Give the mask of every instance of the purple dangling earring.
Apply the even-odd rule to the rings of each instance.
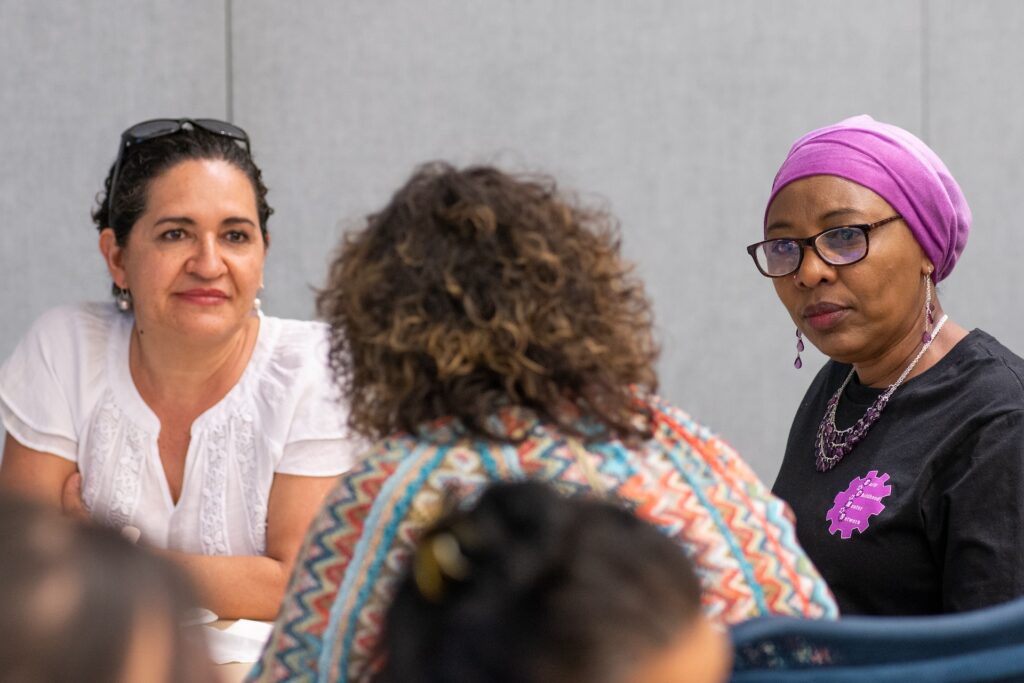
[[[924,275],[926,284],[925,320],[924,331],[922,335],[922,344],[929,344],[932,340],[932,336],[931,331],[934,327],[934,318],[935,306],[932,300],[932,291],[930,275]]]
[[[796,347],[797,351],[797,355],[793,365],[794,365],[794,368],[798,369],[802,368],[802,361],[800,357],[800,353],[804,351],[805,347],[802,338],[802,334],[798,327],[796,331],[797,342]]]

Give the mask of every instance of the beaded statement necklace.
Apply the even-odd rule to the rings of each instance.
[[[939,333],[949,316],[943,315],[931,333],[925,335],[922,348],[894,383],[889,386],[868,408],[863,416],[852,426],[841,430],[836,426],[835,418],[840,397],[856,372],[852,368],[845,380],[828,402],[825,413],[817,433],[815,449],[817,471],[825,472],[836,466],[866,435],[871,426],[877,421],[892,395],[918,363]]]

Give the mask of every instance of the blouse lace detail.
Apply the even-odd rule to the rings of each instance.
[[[213,427],[209,432],[209,445],[200,506],[200,539],[204,555],[228,555],[230,551],[227,540],[226,517],[226,489],[229,433],[233,420],[230,419]]]
[[[105,522],[117,528],[131,524],[138,504],[143,464],[148,456],[152,441],[149,435],[124,417],[111,392],[107,390],[101,402],[102,407],[91,428],[90,441],[94,444],[92,468],[98,473],[104,471],[107,458],[112,457],[116,459],[109,503],[103,516]],[[98,496],[102,480],[102,476],[89,476],[83,490],[83,499],[87,509],[93,509]]]
[[[103,396],[101,409],[97,418],[92,425],[89,436],[89,442],[93,444],[94,454],[92,462],[90,466],[98,472],[103,472],[107,455],[113,451],[112,445],[117,435],[117,424],[121,413],[111,400],[108,392]],[[82,495],[85,507],[94,515],[99,492],[101,478],[97,476],[91,476],[84,479]]]
[[[236,427],[234,431],[235,453],[241,480],[241,485],[246,512],[249,522],[249,531],[251,543],[260,555],[265,553],[266,539],[267,499],[257,484],[257,467],[254,441],[253,418],[248,414],[242,414],[234,420]]]
[[[129,423],[125,428],[125,438],[118,457],[118,466],[114,481],[113,497],[110,512],[110,520],[117,526],[124,526],[131,523],[138,502],[141,482],[141,472],[143,464],[150,456],[149,452],[152,441],[148,434]]]
[[[254,421],[252,415],[235,409],[228,418],[208,431],[209,448],[200,511],[200,532],[204,555],[231,555],[231,549],[227,540],[227,504],[228,470],[234,464],[237,468],[250,541],[256,552],[261,554],[265,553],[267,500],[260,488],[255,444]]]

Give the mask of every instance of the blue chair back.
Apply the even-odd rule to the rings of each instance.
[[[811,620],[783,617],[761,617],[735,626],[731,631],[735,655],[732,683],[891,683],[1024,682],[1024,602],[1023,598],[1009,603],[971,612],[924,617],[845,617],[835,621]]]

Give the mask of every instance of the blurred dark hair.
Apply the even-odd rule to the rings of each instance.
[[[421,537],[410,573],[402,579],[387,615],[379,652],[383,667],[373,683],[563,683],[567,681],[610,683],[624,680],[641,657],[668,645],[700,613],[700,586],[682,549],[662,533],[615,504],[594,499],[562,497],[546,484],[531,482],[493,484],[470,510],[452,511]]]
[[[576,417],[591,418],[595,428],[587,438],[648,436],[650,415],[636,394],[657,389],[651,308],[640,281],[632,276],[632,266],[621,258],[617,222],[605,211],[586,208],[557,190],[553,179],[541,176],[513,176],[491,167],[470,167],[463,171],[441,162],[421,166],[381,211],[369,216],[365,228],[346,236],[330,269],[328,283],[318,296],[318,312],[331,326],[330,363],[350,404],[349,424],[356,433],[378,439],[400,431],[413,432],[429,421],[453,416],[476,435],[507,440],[507,436],[489,427],[488,422],[503,405],[522,405],[573,433]]]
[[[140,616],[164,618],[174,638],[170,683],[209,682],[213,673],[198,634],[185,634],[181,625],[198,601],[189,582],[172,563],[130,543],[113,530],[74,521],[45,506],[5,495],[0,498],[0,680],[37,683],[88,681],[92,683],[121,683],[129,649],[137,632],[145,625]]]
[[[154,179],[183,161],[216,159],[226,161],[244,173],[252,184],[256,198],[261,234],[267,241],[267,222],[273,211],[266,200],[267,188],[262,181],[262,174],[247,151],[233,139],[196,127],[189,127],[172,134],[160,136],[129,146],[124,153],[118,176],[114,207],[109,206],[109,191],[116,162],[112,164],[104,183],[104,189],[97,197],[98,206],[91,215],[98,231],[108,227],[114,230],[117,244],[124,247],[134,224],[145,211],[149,186]]]

